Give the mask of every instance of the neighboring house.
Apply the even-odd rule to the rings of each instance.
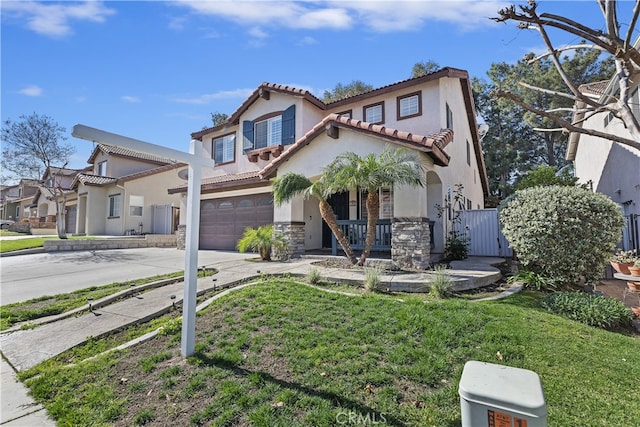
[[[73,169],[54,167],[50,167],[45,171],[37,191],[34,196],[31,208],[32,212],[30,219],[32,234],[56,234],[56,224],[57,220],[56,215],[56,198],[60,197],[64,197],[65,201],[65,229],[68,233],[72,233],[75,228],[77,197],[77,193],[72,189],[72,184],[75,178],[79,173],[85,172],[89,169]]]
[[[594,191],[607,195],[619,205],[627,220],[626,227],[621,244],[625,250],[634,249],[640,250],[640,151],[631,147],[594,136],[577,133],[570,133],[566,159],[573,162],[576,176],[580,183],[590,183]],[[585,128],[597,130],[630,138],[629,133],[620,120],[616,119],[608,112],[590,115],[580,124]],[[582,85],[579,90],[601,102],[613,93],[617,87],[616,80]],[[631,104],[636,118],[640,121],[640,96],[639,87],[637,83],[631,90]],[[578,122],[583,117],[577,117],[573,120]]]
[[[143,154],[127,149],[98,144],[88,159],[88,163],[93,165],[89,171],[77,173],[71,185],[77,196],[75,207],[75,224],[69,232],[84,235],[124,235],[149,233],[160,234],[173,234],[176,228],[179,215],[180,196],[168,194],[166,189],[183,183],[184,179],[178,176],[178,169],[184,168],[184,164],[151,155]]]
[[[10,219],[18,222],[23,219],[27,220],[34,212],[32,208],[33,198],[39,186],[39,180],[27,179],[24,178],[16,185],[4,187],[1,191],[1,210],[0,215],[2,219]]]
[[[387,144],[417,151],[426,169],[424,188],[386,188],[380,190],[380,218],[390,224],[379,229],[377,245],[392,251],[392,258],[401,265],[424,269],[429,265],[430,247],[442,253],[445,242],[446,218],[439,218],[438,210],[457,184],[463,184],[464,209],[483,208],[488,186],[469,78],[466,71],[450,68],[445,68],[434,73],[388,85],[357,96],[326,104],[306,90],[267,83],[260,85],[229,118],[225,124],[193,133],[192,138],[201,141],[206,155],[214,159],[216,164],[211,170],[204,170],[201,190],[200,248],[233,250],[244,229],[270,223],[286,235],[294,256],[306,251],[331,247],[331,234],[321,219],[317,201],[298,198],[280,207],[274,207],[270,179],[293,171],[314,179],[320,175],[323,167],[341,153],[351,151],[363,155],[382,152]],[[366,194],[355,188],[348,192],[332,196],[329,200],[339,220],[351,220],[354,226],[366,217],[364,202]],[[185,184],[168,190],[170,194],[185,194],[187,190]],[[434,232],[431,240],[430,223]]]

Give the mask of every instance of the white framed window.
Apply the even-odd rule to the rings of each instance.
[[[109,198],[109,202],[108,217],[111,218],[116,218],[120,216],[121,199],[121,195],[120,194],[116,194],[114,195],[110,195]]]
[[[235,134],[231,134],[216,138],[213,139],[213,157],[216,164],[220,164],[233,162],[235,159],[235,144],[236,138]]]
[[[418,116],[422,114],[421,101],[421,92],[416,92],[398,97],[397,98],[397,120]]]
[[[129,212],[130,216],[135,216],[139,217],[143,216],[144,196],[139,196],[131,195],[129,198],[130,203],[129,204]]]
[[[277,116],[272,118],[255,123],[255,148],[263,148],[269,146],[282,144],[282,116]]]
[[[393,193],[392,189],[387,187],[378,190],[379,192],[379,199],[380,203],[379,208],[379,219],[389,219],[393,218]],[[358,193],[359,195],[360,206],[358,214],[359,220],[366,220],[368,216],[368,213],[366,209],[366,199],[368,194],[368,190],[360,189]]]
[[[346,110],[348,111],[344,111],[336,114],[338,114],[338,116],[343,117],[350,119],[352,118],[352,110]]]
[[[453,119],[453,113],[448,103],[446,103],[446,128],[449,129],[453,129],[454,124]]]
[[[363,116],[365,121],[369,123],[376,124],[384,123],[384,100],[382,102],[365,106],[363,108]]]
[[[471,161],[471,153],[470,144],[468,140],[466,140],[466,155],[467,163],[470,167]]]
[[[107,161],[101,161],[103,162],[99,162],[96,168],[96,175],[101,176],[107,176]]]
[[[15,211],[15,216],[18,221],[20,218],[20,206],[16,206]]]

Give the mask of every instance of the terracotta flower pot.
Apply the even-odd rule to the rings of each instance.
[[[634,316],[640,318],[640,307],[636,306],[631,307],[631,309]]]
[[[633,264],[629,263],[622,263],[611,261],[610,263],[613,268],[619,273],[630,275],[629,267],[633,266]]]
[[[640,282],[636,282],[628,281],[627,283],[627,287],[632,291],[640,291]]]
[[[635,276],[640,276],[640,266],[636,267],[635,266],[631,266],[630,268],[629,266],[630,275]]]

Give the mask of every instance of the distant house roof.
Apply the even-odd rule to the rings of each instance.
[[[184,163],[174,163],[135,173],[117,178],[101,176],[85,173],[79,173],[74,180],[72,184],[72,188],[76,188],[79,183],[89,186],[100,186],[111,185],[116,183],[119,184],[157,174],[186,166]]]
[[[201,193],[211,193],[233,189],[251,188],[270,185],[270,181],[267,179],[261,179],[259,171],[253,171],[235,174],[227,174],[204,178],[201,182]],[[178,187],[172,188],[168,190],[168,194],[183,193],[187,192],[187,185],[185,184]]]
[[[173,160],[145,153],[141,153],[136,151],[121,147],[110,146],[103,144],[98,144],[94,149],[87,162],[93,165],[97,156],[100,151],[104,152],[105,154],[135,159],[163,165],[166,164],[172,164],[177,163]]]
[[[373,136],[395,144],[426,153],[433,159],[435,164],[442,166],[447,166],[450,158],[442,149],[453,140],[453,131],[449,129],[444,129],[434,135],[424,136],[401,131],[391,128],[345,117],[334,114],[330,114],[285,151],[262,169],[259,176],[266,178],[272,177],[281,163],[287,160],[298,151],[309,144],[329,127],[334,126]]]
[[[603,81],[583,84],[578,87],[579,91],[585,94],[590,94],[598,96],[604,95],[609,84],[610,84],[610,80],[605,80]]]

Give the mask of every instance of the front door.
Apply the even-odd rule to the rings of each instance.
[[[328,202],[332,208],[338,220],[345,220],[349,219],[349,192],[334,193],[328,200]],[[328,225],[323,220],[323,227],[322,244],[323,248],[331,248],[332,233]]]

